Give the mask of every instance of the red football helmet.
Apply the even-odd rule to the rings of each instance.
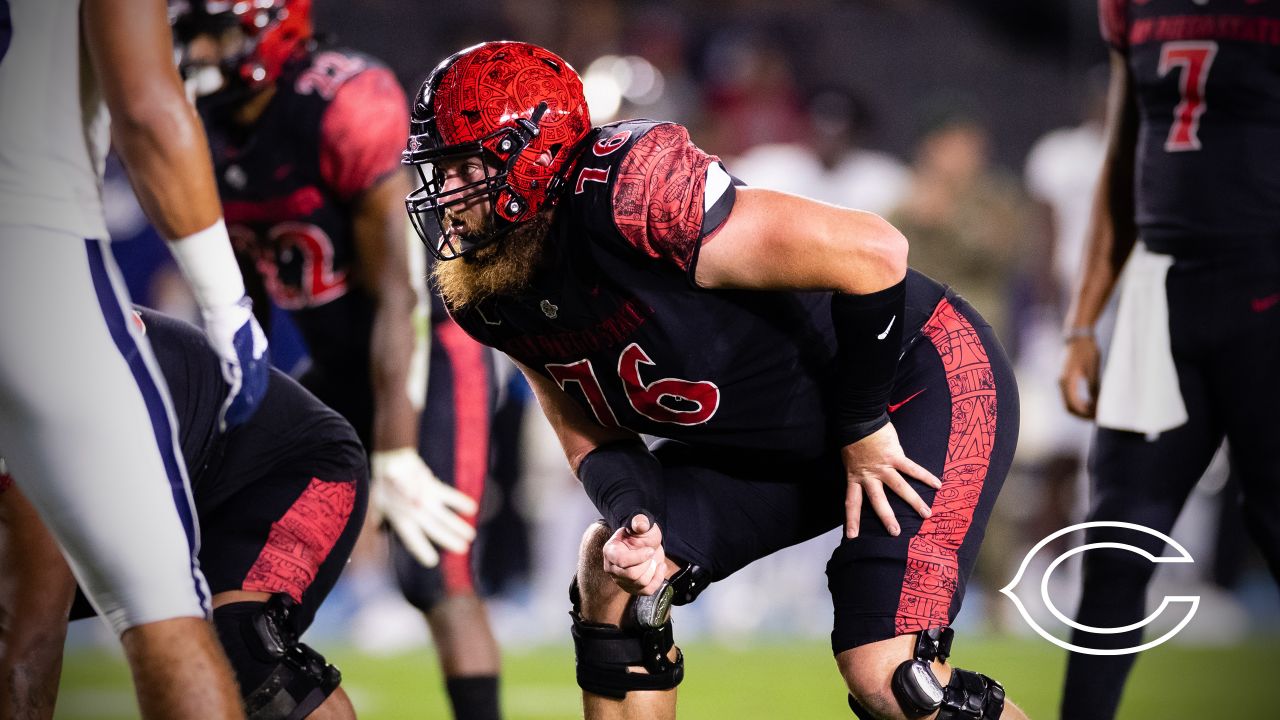
[[[442,261],[460,257],[505,235],[512,227],[555,205],[563,185],[563,176],[592,125],[580,77],[566,61],[544,48],[523,42],[497,41],[469,47],[439,63],[422,86],[412,108],[410,134],[402,162],[416,167],[423,184],[405,200],[411,220],[430,250]],[[469,202],[478,197],[487,197],[491,208],[491,230],[479,241],[464,243],[443,232],[443,212],[449,206]],[[444,192],[442,175],[432,165],[442,160],[479,156],[499,170],[482,180]],[[551,156],[550,164],[537,162],[544,152]]]
[[[294,57],[313,35],[310,0],[170,0],[169,15],[179,45],[185,45],[198,35],[207,34],[220,37],[229,30],[237,27],[245,37],[242,47],[231,55],[222,58],[222,67],[228,78],[236,78],[253,89],[268,85],[279,77],[285,64]]]

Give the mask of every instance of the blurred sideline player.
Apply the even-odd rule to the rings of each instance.
[[[489,425],[493,393],[490,356],[440,311],[431,327],[429,389],[422,386],[427,356],[415,354],[415,334],[426,340],[426,324],[415,327],[411,251],[423,253],[408,231],[402,207],[408,181],[398,162],[407,115],[404,92],[389,69],[365,54],[324,46],[312,36],[310,0],[280,0],[257,4],[195,3],[173,5],[174,28],[182,48],[184,72],[203,93],[196,102],[209,134],[220,192],[237,249],[256,272],[246,271],[295,322],[309,348],[312,364],[300,380],[322,400],[350,420],[371,452],[372,506],[392,526],[391,557],[404,596],[427,616],[457,718],[496,718],[499,657],[484,608],[475,591],[470,543],[474,536],[473,519],[487,477]]]
[[[453,317],[474,337],[509,354],[523,369],[585,490],[605,519],[587,529],[570,593],[578,678],[587,718],[671,718],[684,661],[673,640],[670,606],[692,601],[707,585],[766,555],[844,524],[845,536],[826,567],[835,609],[832,646],[854,713],[863,718],[1021,718],[996,680],[948,665],[954,620],[993,504],[1012,460],[1018,421],[1017,393],[1008,361],[985,320],[954,292],[906,267],[906,239],[880,217],[767,190],[735,187],[717,159],[696,148],[680,125],[635,119],[593,128],[578,74],[553,52],[524,42],[488,42],[465,49],[439,63],[415,98],[405,161],[417,168],[423,185],[408,199],[410,216],[439,261],[433,275]],[[637,433],[664,439],[650,451]]]
[[[1111,51],[1109,146],[1095,201],[1086,253],[1066,324],[1067,352],[1059,381],[1068,410],[1098,423],[1091,459],[1090,521],[1125,521],[1168,533],[1225,435],[1232,475],[1240,480],[1246,524],[1276,578],[1280,580],[1280,457],[1274,446],[1280,431],[1280,245],[1280,46],[1273,31],[1280,19],[1278,3],[1243,0],[1132,2],[1128,0],[1099,0],[1101,27]],[[1083,591],[1076,621],[1081,625],[1114,628],[1137,625],[1145,615],[1145,596],[1155,565],[1124,549],[1085,553]],[[1069,657],[1061,717],[1098,719],[1114,717],[1134,655],[1099,656],[1074,653]],[[1125,273],[1106,370],[1102,373],[1094,327],[1124,268]],[[1073,642],[1106,649],[1140,645],[1141,629],[1105,635],[1075,633]],[[1159,542],[1140,534],[1095,528],[1086,535],[1088,542],[1148,540],[1144,550],[1160,556]]]
[[[219,431],[215,404],[208,401],[227,391],[217,361],[193,326],[152,311],[141,310],[139,316],[171,394],[203,536],[200,558],[212,591],[213,623],[237,677],[248,717],[261,719],[354,718],[350,703],[338,685],[341,674],[318,653],[298,641],[341,572],[358,535],[367,502],[367,472],[364,451],[349,423],[282,373],[272,369],[267,392],[251,421],[229,431]],[[5,717],[51,718],[69,609],[74,620],[93,612],[80,601],[72,606],[75,584],[54,543],[19,492],[0,493],[0,605],[5,617],[21,619],[3,628],[0,666],[5,676],[28,684],[12,688]]]
[[[74,573],[104,618],[121,637],[145,718],[228,718],[242,715],[228,665],[205,618],[209,611],[208,587],[197,563],[199,534],[167,393],[147,341],[129,322],[129,301],[107,243],[101,194],[103,159],[112,141],[123,160],[143,208],[170,246],[200,305],[206,331],[228,383],[226,395],[205,398],[228,428],[250,418],[267,384],[266,340],[253,317],[222,218],[200,123],[183,95],[163,6],[154,0],[86,0],[82,2],[0,1],[0,300],[0,445],[24,491],[66,551]]]

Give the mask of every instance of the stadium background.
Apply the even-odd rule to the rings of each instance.
[[[1057,334],[1065,283],[1074,268],[1102,137],[1086,120],[1096,114],[1106,58],[1090,0],[918,0],[629,2],[618,0],[453,0],[447,4],[409,0],[316,0],[317,27],[337,41],[386,60],[411,92],[440,58],[473,42],[504,37],[542,43],[566,57],[585,77],[596,123],[636,115],[688,124],[695,140],[746,180],[883,212],[906,230],[913,243],[913,264],[927,263],[993,317],[1019,368],[1025,426],[1019,452],[960,621],[955,661],[998,677],[1033,717],[1054,717],[1066,653],[1033,633],[998,589],[1007,585],[1031,544],[1081,517],[1085,491],[1077,476],[1088,428],[1057,409]],[[688,678],[681,689],[683,718],[849,718],[826,641],[830,612],[822,569],[833,540],[830,535],[749,568],[676,615],[677,639],[686,647]],[[1280,629],[1275,590],[1241,532],[1233,485],[1221,466],[1211,469],[1175,533],[1197,562],[1161,570],[1151,595],[1200,595],[1195,619],[1172,641],[1141,656],[1120,716],[1133,719],[1269,716],[1265,670]],[[495,533],[482,554],[504,658],[503,699],[509,718],[571,718],[578,712],[564,594],[579,534],[593,516],[537,414],[514,383],[511,418],[522,418],[519,464],[482,510]],[[448,717],[423,621],[370,574],[348,573],[307,638],[341,666],[358,709],[365,718]],[[73,625],[58,718],[135,717],[126,671],[98,622]],[[117,170],[108,186],[109,214],[117,247],[136,298],[181,314],[191,312]],[[305,362],[305,350],[279,321],[272,350],[286,368]],[[1052,576],[1051,593],[1061,610],[1071,613],[1076,572],[1069,563]],[[1046,622],[1046,630],[1065,638],[1065,627]],[[818,157],[838,158],[825,170]]]

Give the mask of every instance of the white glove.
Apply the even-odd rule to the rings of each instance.
[[[251,300],[244,296],[238,303],[202,310],[203,319],[209,344],[219,356],[223,377],[231,388],[219,414],[219,429],[223,431],[247,421],[258,407],[267,390],[270,364],[267,355],[267,338],[253,314]]]
[[[475,536],[475,528],[459,515],[474,516],[478,507],[473,499],[438,479],[413,448],[401,448],[394,450],[372,452],[371,457],[371,482],[370,510],[376,520],[385,519],[412,555],[425,567],[435,567],[440,561],[435,545],[456,554],[466,551]]]

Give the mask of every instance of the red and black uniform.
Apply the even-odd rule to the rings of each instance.
[[[259,409],[248,422],[225,433],[218,431],[218,410],[227,390],[218,358],[199,329],[174,318],[140,308],[139,314],[172,397],[179,438],[188,469],[201,535],[200,563],[213,593],[241,590],[289,595],[298,605],[289,617],[299,635],[305,630],[341,573],[360,530],[367,503],[367,466],[363,448],[350,424],[283,373],[272,368],[268,390]],[[73,612],[73,619],[93,612],[81,598]]]
[[[595,129],[566,179],[567,189],[550,227],[546,264],[520,295],[490,298],[451,312],[467,332],[556,382],[603,426],[618,426],[665,439],[654,451],[664,467],[666,506],[665,546],[670,556],[706,567],[714,579],[724,578],[753,560],[831,529],[842,522],[845,478],[836,445],[828,439],[836,350],[828,293],[705,290],[693,283],[699,249],[731,214],[734,188],[707,187],[709,166],[719,161],[694,146],[681,125],[630,120]],[[918,488],[935,511],[925,522],[903,503],[896,503],[904,534],[890,538],[868,506],[861,536],[836,548],[828,569],[836,611],[833,645],[835,652],[953,620],[987,519],[1013,454],[1017,424],[1017,395],[1009,365],[987,324],[966,303],[941,285],[913,271],[908,280],[903,356],[892,397],[894,421],[906,452],[945,480],[941,492]]]
[[[248,128],[232,119],[242,97],[229,101],[217,93],[197,103],[207,129],[226,219],[237,250],[252,263],[273,303],[290,312],[308,347],[312,363],[301,379],[304,385],[351,422],[368,448],[371,444],[374,396],[372,388],[370,346],[375,301],[365,286],[354,231],[355,208],[363,193],[400,168],[399,160],[408,114],[403,90],[390,70],[369,56],[347,50],[321,48],[287,64],[262,115]],[[420,452],[438,477],[479,501],[487,474],[488,426],[493,394],[491,361],[481,348],[465,338],[443,312],[433,313],[428,396],[421,425]],[[470,553],[455,557],[447,553],[439,571],[419,568],[393,535],[392,544],[402,587],[410,601],[426,611],[438,601],[440,589],[466,590],[472,586]]]
[[[1145,242],[1161,253],[1164,240],[1213,244],[1217,238],[1277,242],[1280,229],[1280,5],[1272,0],[1146,0],[1101,0],[1101,24],[1105,41],[1127,59],[1140,123],[1135,167],[1136,221]]]
[[[1167,533],[1225,436],[1229,445],[1232,474],[1240,480],[1246,525],[1280,579],[1280,457],[1273,447],[1280,434],[1280,379],[1274,369],[1280,366],[1280,3],[1275,0],[1147,0],[1100,0],[1100,17],[1104,39],[1126,58],[1139,122],[1135,162],[1136,223],[1140,238],[1153,252],[1173,256],[1166,283],[1171,351],[1189,421],[1150,440],[1137,433],[1099,427],[1090,463],[1092,492],[1089,520],[1128,521]],[[1084,587],[1077,621],[1085,625],[1120,628],[1145,618],[1145,592],[1155,566],[1129,551],[1098,550],[1084,554]],[[1062,709],[1064,719],[1113,717],[1135,655],[1102,656],[1071,654]],[[1117,634],[1076,636],[1075,643],[1099,648],[1139,646],[1140,630]],[[1087,536],[1089,543],[1110,540],[1141,545],[1141,534],[1129,533],[1120,538],[1096,529]],[[1145,549],[1159,556],[1164,549],[1153,544]]]

